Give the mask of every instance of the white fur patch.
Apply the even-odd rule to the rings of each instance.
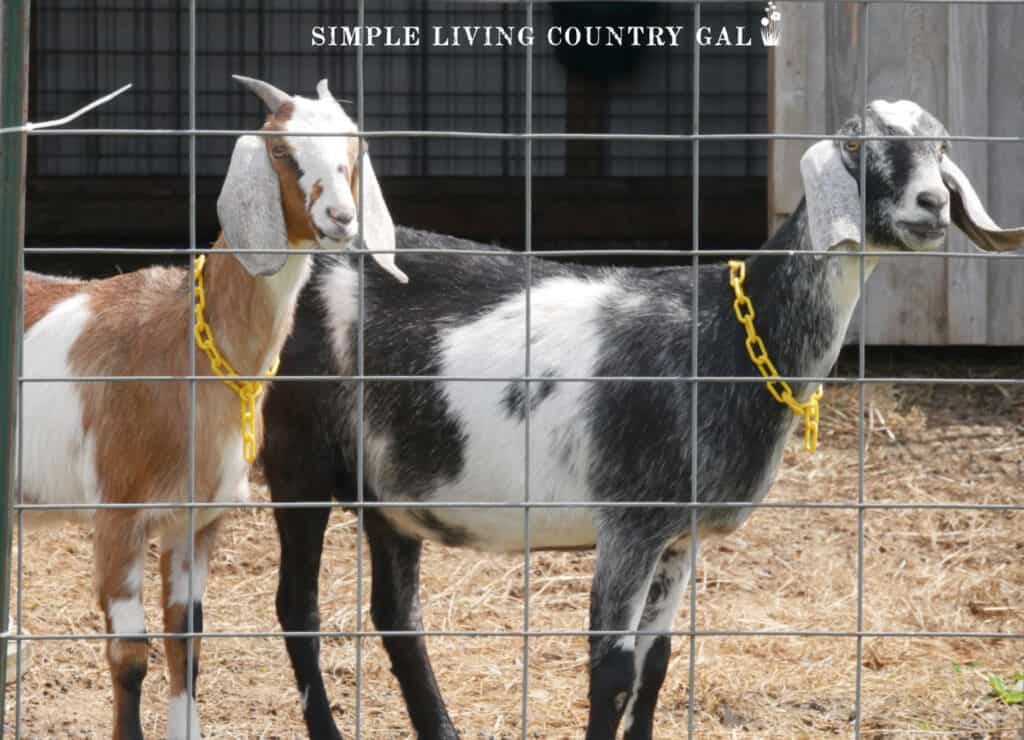
[[[357,127],[333,99],[315,100],[293,96],[294,111],[287,125],[289,134],[287,138],[293,149],[296,161],[302,173],[299,183],[307,199],[306,206],[316,185],[322,192],[309,211],[314,224],[321,231],[344,243],[352,239],[358,232],[357,208],[350,185],[350,178],[357,164],[351,154],[359,148],[351,146],[352,136],[329,136],[301,137],[302,131],[337,131],[341,133],[356,133]],[[335,214],[342,213],[351,218],[344,232],[336,231],[340,228],[332,221],[327,212],[330,207]]]
[[[887,124],[902,130],[908,134],[912,133],[919,119],[923,112],[920,106],[911,101],[903,100],[892,102],[877,99],[870,104],[871,109],[877,113]]]
[[[316,286],[327,313],[327,319],[333,352],[339,366],[344,367],[354,362],[354,351],[349,334],[352,324],[358,320],[358,272],[346,264],[338,264],[333,267],[320,278]]]
[[[133,593],[140,593],[143,587],[144,569],[144,560],[140,559],[133,563],[129,569],[124,582],[123,587],[126,592]]]
[[[189,603],[189,584],[191,571],[191,594],[193,603],[201,601],[205,592],[208,569],[208,563],[206,555],[198,551],[194,552],[195,559],[194,568],[190,570],[187,566],[186,560],[188,556],[188,551],[183,549],[180,551],[176,550],[172,560],[172,576],[169,600],[170,605],[185,605]]]
[[[140,635],[145,633],[145,615],[141,597],[130,597],[124,599],[110,600],[107,610],[111,623],[112,632],[121,635]]]
[[[195,702],[185,691],[172,697],[168,704],[168,725],[167,734],[168,740],[200,740],[201,736],[199,719]]]
[[[588,389],[587,383],[558,382],[557,378],[588,376],[594,372],[598,342],[596,321],[601,301],[618,289],[611,278],[599,282],[558,276],[539,283],[531,292],[531,376],[551,375],[554,385],[549,396],[539,403],[530,415],[530,502],[585,501],[591,499],[586,477],[589,443],[581,399]],[[465,466],[458,480],[437,489],[434,500],[451,502],[464,501],[522,502],[525,494],[525,433],[523,420],[508,413],[504,399],[509,383],[505,379],[492,382],[458,381],[443,383],[451,412],[461,423],[466,436]],[[525,372],[525,296],[519,293],[470,324],[441,333],[442,375],[510,377]],[[472,531],[476,545],[492,551],[520,551],[525,545],[523,512],[519,509],[445,509],[430,510],[443,524]],[[586,507],[566,509],[535,509],[530,512],[530,547],[586,547],[596,542],[592,511]],[[390,516],[401,527],[432,536],[408,516],[395,510]],[[400,499],[403,491],[383,489],[385,498]],[[531,406],[537,395],[540,382],[530,383]],[[368,467],[374,463],[374,456],[367,456]]]
[[[824,377],[829,373],[837,358],[843,344],[854,311],[860,299],[862,291],[860,263],[860,257],[854,256],[832,257],[832,268],[828,278],[829,294],[833,302],[834,319],[836,327],[832,343],[817,365],[806,370],[804,375],[812,377]],[[879,261],[879,257],[865,256],[863,278],[866,283]],[[813,387],[808,393],[806,398],[798,399],[804,403],[814,391]]]
[[[241,431],[232,427],[229,435],[223,440],[220,453],[219,482],[212,498],[212,502],[231,504],[249,500],[250,494],[248,479],[249,465],[243,457],[243,443]],[[199,522],[201,510],[196,510],[196,532],[206,524]],[[219,516],[222,510],[215,510]]]
[[[101,500],[95,461],[95,438],[83,433],[81,397],[74,382],[28,382],[23,385],[22,485],[25,503],[43,503],[96,504]],[[24,374],[26,378],[57,377],[73,377],[68,358],[71,348],[92,316],[86,295],[77,295],[59,303],[26,332],[24,343]],[[93,511],[77,510],[56,515],[66,518],[91,518]],[[46,515],[34,515],[36,520]]]
[[[274,308],[275,324],[271,332],[271,336],[277,336],[285,323],[291,320],[299,294],[309,278],[311,271],[311,260],[308,254],[301,253],[289,255],[283,268],[275,274],[258,279],[268,292]],[[277,358],[268,351],[263,358],[257,372],[264,375],[270,369]],[[317,246],[314,241],[291,245],[303,249],[313,249]],[[253,336],[264,343],[266,335],[262,332],[254,332]]]

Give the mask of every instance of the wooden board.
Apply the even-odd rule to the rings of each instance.
[[[868,62],[868,99],[913,99],[940,118],[954,134],[1018,136],[1024,127],[1024,49],[1018,41],[1024,36],[1024,7],[1017,5],[959,4],[873,4],[866,14],[861,3],[785,3],[784,41],[775,51],[771,93],[774,98],[772,127],[779,132],[834,130],[863,105],[862,69],[866,43]],[[922,345],[1024,345],[1024,259],[989,260],[955,256],[947,259],[884,259],[866,288],[866,341],[871,344]],[[1004,225],[1024,225],[1024,146],[1016,144],[956,143],[952,155],[971,180],[995,220]],[[802,195],[798,164],[806,145],[800,142],[773,143],[769,212],[777,225]],[[950,253],[975,256],[979,251],[957,231],[947,240]],[[856,318],[847,341],[856,341],[861,329]]]

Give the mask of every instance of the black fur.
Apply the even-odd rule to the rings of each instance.
[[[639,687],[633,708],[634,722],[624,734],[624,740],[649,740],[653,735],[653,717],[659,693],[666,675],[671,649],[670,639],[666,636],[660,636],[654,640],[646,656],[639,679]]]
[[[633,685],[635,669],[633,652],[613,646],[598,657],[594,653],[596,640],[592,638],[592,654],[589,697],[590,701],[590,712],[586,736],[586,740],[614,740]]]
[[[506,386],[502,396],[503,405],[508,416],[517,418],[520,422],[526,419],[526,403],[525,399],[527,392],[526,383],[512,382]],[[535,411],[543,401],[555,391],[556,385],[553,379],[558,376],[553,370],[547,369],[542,374],[543,380],[530,384],[529,391],[531,413]]]

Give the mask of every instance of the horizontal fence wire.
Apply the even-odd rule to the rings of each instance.
[[[171,633],[146,631],[146,638],[161,639],[168,637],[255,638],[316,637],[336,638],[406,636],[445,637],[506,637],[515,638],[542,637],[668,635],[679,637],[741,637],[884,638],[910,638],[931,639],[952,638],[1024,640],[1024,633],[998,632],[846,630],[757,630],[705,629],[698,628],[694,631],[688,630],[546,630],[542,629],[526,631],[514,629],[502,630],[347,630],[279,631],[263,630],[243,631],[177,632]],[[118,637],[118,633],[59,633],[53,634],[10,635],[9,639],[24,642],[48,642],[64,640],[104,640]]]
[[[291,375],[276,375],[273,382],[368,382],[531,382],[574,383],[578,382],[611,383],[626,382],[671,383],[692,382],[709,383],[766,383],[763,377],[741,376],[588,376],[551,378],[546,376],[507,376],[365,375],[319,375],[313,376]],[[1024,384],[1024,378],[992,378],[909,377],[891,376],[865,377],[788,376],[779,374],[776,379],[791,382],[810,382],[826,384],[922,384],[979,386]],[[19,377],[20,382],[28,383],[95,382],[153,382],[196,381],[223,382],[221,377],[208,375],[158,375],[154,376],[103,376]],[[236,375],[237,380],[267,381],[266,376],[252,375]]]
[[[916,135],[841,135],[830,133],[742,133],[696,134],[566,133],[518,133],[466,131],[399,130],[358,132],[320,131],[294,132],[240,129],[117,129],[91,128],[87,129],[46,129],[27,132],[29,136],[135,136],[236,137],[244,135],[267,137],[350,137],[364,139],[403,138],[446,138],[489,139],[515,141],[572,140],[677,142],[700,141],[772,141],[779,140],[808,141],[831,140],[855,141],[936,141],[995,143],[1024,143],[1024,136],[990,136],[968,135],[930,136]]]
[[[709,251],[694,249],[667,250],[663,249],[607,249],[549,250],[528,252],[496,251],[492,249],[447,249],[404,248],[389,250],[375,250],[375,254],[412,254],[486,256],[504,259],[523,258],[527,260],[552,258],[624,256],[662,256],[666,257],[701,256],[708,260],[719,260],[725,256],[792,256],[792,250],[756,249],[734,249]],[[111,254],[196,255],[217,252],[225,254],[250,253],[257,252],[263,254],[356,255],[360,253],[345,250],[308,248],[247,250],[240,248],[151,248],[87,247],[25,247],[25,254]],[[1024,259],[1024,252],[1008,253],[923,251],[869,252],[869,258],[882,260],[916,258],[1003,260]],[[843,250],[835,249],[822,257],[829,258],[848,256],[860,257],[863,253],[859,250]]]
[[[465,139],[525,142],[525,252],[500,252],[501,258],[525,257],[528,270],[533,258],[569,258],[627,256],[690,257],[695,269],[703,258],[793,253],[788,250],[699,251],[700,142],[853,140],[858,141],[939,141],[1022,144],[1024,136],[953,135],[946,137],[788,133],[702,133],[698,132],[700,53],[694,45],[693,134],[534,132],[532,128],[532,69],[528,47],[524,132],[406,129],[343,133],[331,131],[295,133],[198,127],[196,121],[195,38],[196,6],[191,0],[188,14],[190,22],[189,125],[181,128],[80,128],[29,131],[30,137],[182,137],[189,141],[189,249],[110,247],[24,247],[21,256],[35,254],[98,254],[195,255],[213,251],[196,245],[196,141],[202,137],[273,136],[357,136],[362,139]],[[529,608],[529,548],[524,555],[525,610],[522,629],[484,630],[368,630],[362,628],[362,547],[357,550],[357,627],[353,630],[282,631],[255,630],[195,631],[191,613],[186,633],[149,632],[146,637],[260,638],[307,637],[357,639],[355,733],[360,736],[363,685],[361,639],[379,637],[509,637],[523,640],[521,735],[526,736],[528,721],[529,640],[533,638],[668,635],[690,640],[688,719],[689,735],[694,735],[695,640],[714,637],[836,638],[857,640],[855,736],[862,732],[862,643],[865,638],[903,638],[1024,639],[1024,633],[1001,632],[873,630],[864,628],[864,514],[871,510],[1024,512],[1024,504],[872,501],[867,498],[865,483],[865,387],[874,384],[914,384],[975,386],[1024,385],[1024,378],[867,376],[865,333],[857,338],[858,370],[857,376],[780,376],[784,381],[858,385],[858,478],[856,501],[699,501],[696,473],[692,474],[690,501],[542,501],[530,498],[529,414],[525,428],[524,498],[517,501],[376,501],[365,498],[361,474],[357,502],[205,502],[195,500],[195,436],[190,434],[188,502],[45,504],[26,504],[21,495],[19,459],[19,498],[13,507],[18,517],[18,598],[16,628],[9,638],[16,643],[61,640],[103,640],[125,636],[98,632],[25,635],[22,631],[22,555],[24,515],[31,512],[126,510],[187,510],[192,532],[196,510],[305,509],[343,509],[358,512],[357,528],[361,534],[364,510],[469,509],[521,509],[529,543],[529,510],[631,508],[709,510],[824,510],[857,512],[857,569],[856,628],[851,630],[755,629],[751,630],[697,628],[696,561],[690,569],[690,614],[686,630],[548,630],[531,628]],[[531,249],[532,178],[530,144],[543,141],[693,142],[693,249],[592,249],[537,251]],[[363,470],[362,389],[369,382],[523,382],[528,400],[531,382],[551,382],[551,377],[532,375],[529,356],[530,312],[526,312],[525,372],[503,376],[391,375],[367,374],[363,368],[364,294],[364,253],[360,253],[358,373],[352,375],[278,376],[273,382],[343,382],[360,384],[358,461]],[[558,377],[556,382],[617,383],[689,383],[693,389],[691,402],[695,411],[700,383],[765,383],[761,377],[700,375],[697,371],[696,328],[694,324],[692,374],[672,377],[618,376]],[[25,383],[85,382],[190,382],[189,424],[194,430],[196,382],[222,382],[219,377],[196,374],[194,363],[189,375],[38,377],[18,373],[19,404]],[[836,250],[825,257],[860,257],[863,278],[864,259],[1024,259],[1022,254],[927,252],[866,253],[860,250]],[[396,254],[495,255],[492,250],[398,249]],[[364,80],[362,49],[358,49],[357,95],[362,103]],[[866,30],[869,5],[901,3],[905,0],[873,0],[860,4]],[[498,0],[509,6],[525,6],[527,19],[532,18],[533,0]],[[694,18],[699,22],[701,5],[690,0],[664,0],[669,3],[694,6]],[[17,677],[16,717],[21,718],[21,673]],[[696,323],[699,281],[694,281],[692,317]],[[339,250],[267,250],[261,251],[316,254]],[[860,302],[861,326],[867,325],[866,291]],[[695,412],[691,420],[695,460],[698,425]],[[718,4],[748,5],[747,0],[718,0]],[[987,4],[1011,4],[1019,0],[986,0]],[[529,307],[532,280],[526,279],[526,300]],[[946,0],[915,0],[927,4],[951,4]],[[267,380],[262,376],[239,376],[239,380]],[[365,13],[365,0],[359,0],[359,18]],[[867,74],[861,75],[867,104]],[[866,45],[861,63],[867,64]],[[363,106],[358,106],[361,125]]]
[[[757,509],[884,510],[943,510],[1014,511],[1024,510],[1024,503],[1012,504],[945,502],[921,502],[903,503],[879,501],[848,502],[696,501],[528,501],[524,500],[496,502],[490,501],[381,501],[365,500],[352,502],[324,501],[256,502],[252,501],[227,503],[209,502],[98,503],[16,504],[15,509],[27,511],[160,510],[210,509],[220,511],[236,509],[328,509],[358,510],[365,509],[427,510],[462,509],[680,509],[702,510]]]

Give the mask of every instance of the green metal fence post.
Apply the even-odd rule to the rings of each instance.
[[[24,232],[25,164],[26,134],[20,133],[0,134],[0,299],[0,631],[6,634],[9,620],[12,524],[12,507],[15,497],[15,459],[18,361],[21,339],[19,335],[22,281],[21,269]],[[30,0],[4,0],[0,31],[2,35],[2,56],[0,60],[0,78],[2,82],[2,98],[0,102],[0,127],[20,126],[27,120],[27,98]],[[0,637],[0,649],[5,659],[0,665],[0,738],[3,734],[4,704],[4,689],[6,685],[6,659],[8,640]]]

